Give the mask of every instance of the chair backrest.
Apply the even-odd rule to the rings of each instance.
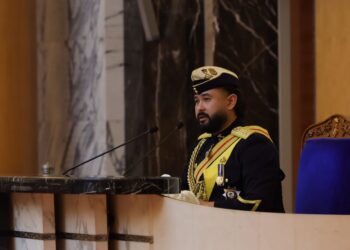
[[[322,122],[309,127],[304,134],[303,140],[304,144],[299,165],[297,184],[296,203],[296,213],[331,214],[350,214],[350,181],[350,122],[343,116],[335,115]]]
[[[302,141],[304,145],[307,140],[313,138],[350,138],[350,121],[344,116],[338,114],[332,116],[321,122],[310,126],[306,129],[303,135]]]

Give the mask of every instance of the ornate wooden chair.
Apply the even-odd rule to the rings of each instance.
[[[350,138],[350,120],[345,117],[341,115],[333,115],[324,121],[316,124],[312,125],[305,130],[303,137],[303,145],[305,144],[306,140],[314,138]]]
[[[311,126],[306,129],[303,138],[303,148],[300,159],[297,182],[296,205],[296,213],[334,214],[350,214],[350,121],[342,115],[334,115],[324,121]]]

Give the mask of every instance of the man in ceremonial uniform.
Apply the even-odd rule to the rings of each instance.
[[[277,150],[268,133],[264,128],[257,126],[247,126],[242,119],[242,100],[240,95],[238,78],[236,74],[226,69],[212,66],[206,66],[193,70],[191,77],[195,103],[195,114],[200,126],[204,133],[198,137],[198,143],[191,155],[188,166],[182,180],[182,189],[192,191],[200,201],[204,205],[233,209],[257,211],[278,212],[284,212],[281,185],[284,175],[279,166],[279,160]]]

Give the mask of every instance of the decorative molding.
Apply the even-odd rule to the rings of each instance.
[[[11,237],[31,239],[42,240],[54,240],[56,239],[56,235],[53,233],[37,233],[20,231],[12,230],[3,230],[5,231],[0,231],[0,237]]]
[[[143,242],[153,244],[153,236],[134,235],[130,234],[121,234],[117,233],[115,234],[110,234],[110,239],[122,241]]]
[[[57,238],[60,239],[78,240],[81,241],[108,241],[108,235],[102,234],[98,234],[94,235],[88,234],[68,233],[64,232],[58,232],[57,234]]]

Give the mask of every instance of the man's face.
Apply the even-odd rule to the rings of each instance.
[[[227,121],[228,117],[227,118],[228,112],[233,112],[229,109],[232,109],[232,102],[229,97],[230,96],[225,90],[218,88],[206,91],[194,96],[195,106],[195,114],[201,128],[205,132],[213,133],[218,132],[221,130]]]

